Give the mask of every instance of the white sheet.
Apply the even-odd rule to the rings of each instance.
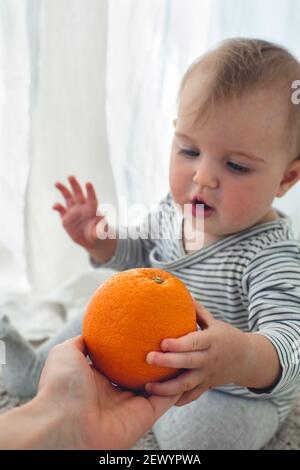
[[[13,324],[26,339],[36,341],[50,337],[57,331],[70,319],[82,312],[85,308],[95,290],[109,277],[114,274],[114,271],[106,269],[100,269],[96,270],[91,268],[71,278],[59,288],[55,289],[46,296],[34,294],[9,293],[0,295],[0,315],[4,313],[8,315]]]

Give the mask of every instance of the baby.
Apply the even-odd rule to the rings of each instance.
[[[282,197],[300,178],[300,107],[292,103],[292,83],[300,77],[300,64],[287,50],[262,40],[236,38],[227,40],[195,61],[186,72],[179,91],[178,110],[170,161],[170,191],[151,216],[154,223],[159,224],[159,213],[167,211],[175,216],[163,225],[164,237],[99,239],[99,225],[107,229],[104,217],[96,214],[97,198],[92,184],[87,182],[85,194],[75,177],[69,177],[70,189],[60,183],[55,184],[65,198],[65,205],[55,204],[54,209],[59,212],[64,228],[73,240],[88,251],[92,265],[121,270],[144,266],[162,268],[174,274],[184,282],[194,298],[200,330],[177,339],[167,338],[161,343],[161,352],[148,352],[147,361],[152,364],[185,369],[177,378],[165,382],[148,384],[147,392],[163,395],[182,393],[179,402],[158,421],[153,429],[160,447],[164,449],[260,449],[269,441],[291,410],[300,385],[299,349],[300,345],[300,246],[292,232],[290,219],[272,206],[275,197]],[[4,377],[10,394],[35,394],[41,368],[50,348],[68,337],[80,334],[82,317],[65,326],[63,331],[36,351],[29,347],[4,318],[1,325],[2,334],[8,349]],[[202,245],[193,249],[186,248],[191,229],[184,218],[176,219],[175,205],[182,208],[190,203],[192,218],[204,217]],[[196,210],[198,203],[205,204],[203,213]],[[174,229],[183,237],[174,237]]]

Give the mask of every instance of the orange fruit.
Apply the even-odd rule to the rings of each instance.
[[[162,270],[151,268],[138,268],[121,272],[114,275],[97,289],[87,307],[83,323],[83,336],[90,357],[95,367],[105,374],[113,383],[132,389],[143,389],[146,383],[152,381],[161,381],[172,377],[178,374],[178,369],[162,367],[147,364],[146,357],[150,351],[160,351],[160,344],[163,339],[180,337],[197,329],[195,307],[191,296],[184,283],[173,275]]]

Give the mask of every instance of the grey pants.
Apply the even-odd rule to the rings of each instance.
[[[178,450],[253,450],[261,449],[274,435],[278,429],[279,425],[278,413],[274,404],[267,400],[234,396],[217,390],[211,390],[206,392],[196,400],[182,407],[173,407],[157,421],[153,428],[155,436],[161,449]]]

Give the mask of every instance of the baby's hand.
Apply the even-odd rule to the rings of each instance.
[[[159,395],[174,395],[178,393],[183,393],[176,405],[182,406],[196,399],[204,392],[214,387],[230,383],[236,383],[240,380],[247,355],[247,336],[238,329],[224,322],[216,320],[205,308],[194,301],[197,315],[197,320],[202,329],[176,339],[172,338],[163,340],[161,344],[161,352],[150,352],[147,356],[147,362],[153,365],[187,369],[176,378],[160,383],[150,383],[146,385],[147,392]]]
[[[71,238],[77,243],[87,249],[92,249],[98,240],[96,231],[96,227],[100,220],[105,219],[104,216],[96,215],[98,204],[96,194],[93,185],[90,183],[86,183],[87,196],[85,196],[80,185],[74,176],[69,176],[68,180],[71,186],[71,191],[61,183],[57,182],[55,186],[61,193],[65,200],[66,207],[59,203],[56,203],[52,208],[59,212],[63,226]]]

